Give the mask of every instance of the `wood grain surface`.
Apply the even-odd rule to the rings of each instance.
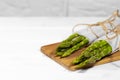
[[[71,63],[73,60],[74,58],[75,60],[76,56],[77,56],[86,48],[83,48],[75,52],[71,55],[65,58],[61,58],[56,56],[55,53],[55,51],[57,47],[59,44],[60,43],[53,43],[55,44],[51,44],[43,46],[42,46],[40,50],[46,55],[50,58],[57,62],[58,63],[66,68],[66,69],[74,71],[74,70],[78,70],[76,68],[76,66],[71,65]],[[93,66],[99,65],[103,64],[115,61],[120,60],[120,51],[118,52],[117,52],[104,58],[99,61],[98,61],[94,64],[91,65]]]

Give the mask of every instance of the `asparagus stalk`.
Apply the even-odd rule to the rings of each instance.
[[[73,46],[80,42],[84,40],[85,38],[85,37],[81,35],[75,38],[71,41],[71,46]]]
[[[102,40],[98,40],[100,41],[97,41],[91,44],[84,52],[86,54],[87,54],[91,51],[95,49],[99,48],[109,43],[106,42],[108,41]]]
[[[95,63],[96,61],[101,59],[102,58],[106,56],[112,52],[112,47],[111,46],[107,44],[106,46],[105,44],[105,46],[101,48],[100,52],[98,51],[95,55],[84,61],[76,66],[76,68],[82,68],[87,65],[91,63]]]
[[[74,45],[78,42],[82,40],[80,39],[83,39],[83,36],[78,35],[80,34],[75,33],[73,34],[65,40],[61,42],[62,43],[58,46],[57,51],[61,51],[61,49],[68,48],[72,46],[70,45]]]
[[[82,62],[91,57],[100,52],[98,49],[92,51],[88,54],[90,55],[86,57],[86,55],[85,54],[81,54],[80,58],[78,59],[80,60],[76,59],[73,61],[73,64],[78,64]]]
[[[72,63],[74,64],[78,64],[83,61],[92,56],[93,56],[92,52],[93,53],[97,52],[97,49],[104,46],[104,45],[108,44],[107,41],[103,40],[98,40],[100,41],[97,41],[92,44],[85,50],[74,60],[73,61]]]
[[[62,42],[66,41],[70,41],[76,37],[80,35],[78,33],[74,33],[71,35],[65,40]]]
[[[87,38],[85,39],[71,48],[66,51],[62,56],[62,57],[66,57],[70,55],[75,51],[83,47],[89,43],[89,40]]]
[[[61,55],[65,53],[63,52],[65,52],[71,48],[72,47],[76,45],[80,42],[84,40],[85,38],[85,37],[76,33],[73,34],[67,39],[62,42],[58,47],[56,51],[56,53],[58,56],[62,56]]]

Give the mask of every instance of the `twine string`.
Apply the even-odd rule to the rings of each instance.
[[[110,31],[116,34],[115,35],[111,37],[108,37],[108,35],[106,35],[107,40],[111,40],[117,37],[120,39],[119,34],[120,36],[120,24],[118,25],[112,30]],[[120,51],[120,40],[119,42],[118,46],[119,44],[118,48]],[[117,44],[117,41],[116,42]]]
[[[76,26],[77,27],[84,26],[82,25],[88,26],[89,29],[90,27],[91,32],[98,38],[100,37],[93,31],[92,27],[98,27],[98,26],[102,27],[106,34],[107,35],[109,33],[110,29],[109,30],[105,24],[107,23],[111,25],[109,26],[113,29],[115,26],[113,22],[115,21],[117,17],[120,17],[119,12],[119,10],[115,10],[117,11],[113,12],[112,16],[111,16],[107,19],[101,22],[98,22],[94,24],[78,24],[73,27],[72,30],[73,34],[75,31]]]
[[[120,24],[116,26],[115,25],[113,22],[115,21],[117,17],[120,18],[119,10],[115,10],[117,11],[113,12],[112,16],[111,16],[107,19],[101,22],[98,22],[94,24],[78,24],[73,27],[72,32],[75,32],[75,28],[78,27],[82,26],[83,25],[88,26],[89,29],[90,27],[91,32],[98,38],[100,37],[93,31],[92,27],[99,27],[97,26],[103,27],[101,28],[105,31],[105,35],[108,41],[109,40],[110,40],[115,38],[119,36],[120,34]],[[115,35],[111,37],[108,36],[108,33],[111,32],[115,33]],[[110,25],[111,29],[107,29],[109,28],[105,25],[106,23]],[[120,40],[119,42],[119,51],[120,49]]]

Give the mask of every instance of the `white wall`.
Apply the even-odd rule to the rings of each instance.
[[[114,10],[119,9],[120,9],[120,0],[0,0],[0,16],[107,16],[111,14]]]

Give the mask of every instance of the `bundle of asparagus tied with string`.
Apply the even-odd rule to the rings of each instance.
[[[117,13],[118,15],[118,11],[114,12],[112,16],[104,21],[96,23],[97,24],[79,24],[74,27],[74,28],[82,25],[86,25],[83,27],[81,27],[83,28],[75,32],[66,39],[62,41],[59,45],[56,50],[56,55],[62,57],[66,57],[70,55],[74,52],[88,45],[89,43],[90,45],[93,41],[102,36],[105,35],[106,31],[108,32],[110,32],[106,30],[110,30],[114,27],[111,27],[111,24],[114,23],[114,22],[118,16]],[[108,26],[105,26],[106,25]]]
[[[120,25],[116,26],[113,30],[112,29],[110,33],[106,34],[106,35],[101,37],[96,40],[95,39],[95,43],[94,41],[87,49],[86,47],[86,51],[85,49],[75,60],[73,60],[72,64],[76,65],[76,68],[82,68],[88,65],[89,64],[94,63],[99,60],[106,56],[111,54],[119,50],[120,50]]]

